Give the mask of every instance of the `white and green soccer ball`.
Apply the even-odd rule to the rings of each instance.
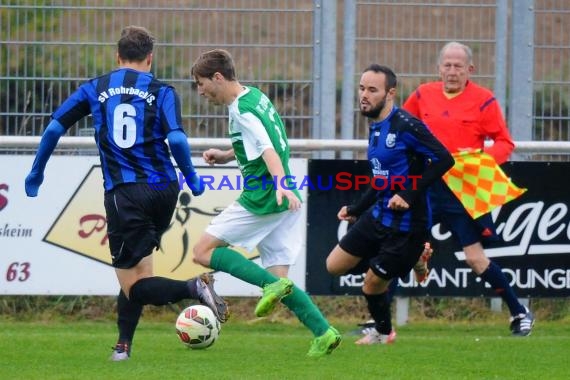
[[[212,346],[219,336],[220,330],[220,324],[212,310],[208,307],[204,305],[193,305],[184,309],[179,315],[175,324],[176,331],[180,341],[189,348],[194,349],[203,349]]]

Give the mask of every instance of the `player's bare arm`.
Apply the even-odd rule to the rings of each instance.
[[[273,177],[277,179],[277,183],[280,184],[283,177],[285,177],[285,172],[280,158],[274,149],[268,148],[263,152],[262,157],[267,166],[268,170]],[[276,196],[277,204],[281,205],[285,196],[289,203],[289,210],[295,211],[301,209],[301,202],[293,191],[284,188],[278,185],[276,189]]]
[[[203,153],[203,158],[205,162],[211,165],[218,164],[225,164],[235,159],[234,149],[225,150],[221,150],[216,148],[211,148]]]

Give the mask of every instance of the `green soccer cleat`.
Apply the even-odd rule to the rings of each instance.
[[[281,299],[288,295],[292,292],[293,283],[290,279],[284,278],[280,278],[279,280],[273,283],[267,285],[263,287],[263,295],[259,301],[255,309],[255,315],[258,317],[262,317],[266,316],[271,313],[274,309],[277,303],[281,301]]]
[[[335,328],[331,326],[324,334],[319,337],[315,338],[312,343],[309,351],[307,354],[308,357],[321,357],[331,353],[335,349],[341,344],[342,338],[339,332]]]

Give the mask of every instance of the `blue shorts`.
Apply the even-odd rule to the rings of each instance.
[[[462,247],[468,246],[478,242],[484,242],[488,240],[497,240],[498,238],[490,213],[484,215],[474,220],[467,212],[461,203],[443,181],[443,179],[435,182],[429,190],[430,200],[432,208],[434,224],[440,223],[453,233],[453,235]]]

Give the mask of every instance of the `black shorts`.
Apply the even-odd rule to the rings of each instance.
[[[433,184],[429,191],[431,204],[433,211],[433,221],[435,224],[440,223],[452,232],[453,236],[462,248],[478,242],[486,243],[501,240],[496,233],[494,224],[490,212],[476,219],[472,218],[458,199],[442,180]]]
[[[178,199],[179,187],[177,182],[173,182],[165,189],[154,189],[146,183],[132,183],[120,185],[105,193],[104,202],[107,219],[107,230],[113,267],[124,269],[132,268],[139,263],[141,259],[151,254],[153,250],[159,246],[161,237],[170,224]]]
[[[429,235],[427,229],[407,231],[400,231],[384,226],[374,219],[370,212],[366,212],[357,221],[340,241],[339,246],[350,254],[361,258],[376,275],[386,280],[398,277],[404,277],[410,272],[418,260],[424,248],[424,243],[428,241]]]

